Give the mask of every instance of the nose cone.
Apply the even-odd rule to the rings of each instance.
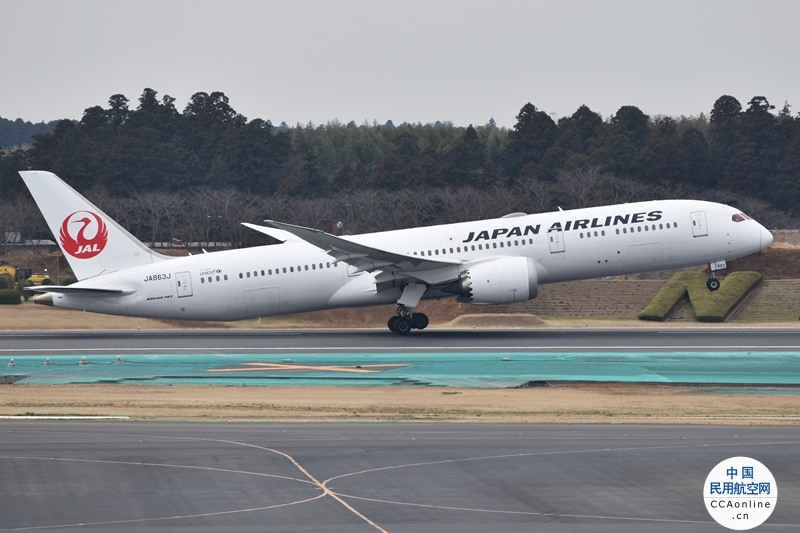
[[[760,241],[761,249],[767,248],[773,241],[773,235],[765,227],[761,226],[760,229]]]

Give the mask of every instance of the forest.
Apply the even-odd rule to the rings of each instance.
[[[249,119],[236,112],[223,92],[196,92],[182,111],[176,110],[174,98],[147,88],[134,106],[124,95],[112,95],[106,106],[86,108],[80,121],[61,120],[50,133],[34,133],[32,145],[0,152],[0,222],[7,231],[22,232],[26,238],[49,237],[16,172],[22,169],[53,170],[144,241],[228,242],[237,247],[258,243],[259,236],[239,225],[269,218],[328,230],[339,220],[352,233],[499,216],[512,212],[536,212],[660,198],[700,198],[736,205],[771,228],[795,228],[800,209],[800,114],[793,116],[788,102],[779,111],[763,96],[754,96],[744,105],[728,94],[714,101],[709,114],[691,117],[648,116],[635,106],[623,106],[607,120],[584,105],[558,121],[529,102],[522,106],[512,129],[499,128],[491,120],[485,125],[458,127],[451,124],[343,124],[335,120],[323,125],[274,126],[268,119]]]

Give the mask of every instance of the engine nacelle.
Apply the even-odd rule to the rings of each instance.
[[[475,304],[504,304],[533,299],[538,295],[538,278],[535,263],[532,258],[518,257],[503,257],[468,265],[467,269],[457,283],[457,301]]]

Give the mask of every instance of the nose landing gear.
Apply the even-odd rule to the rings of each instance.
[[[727,267],[726,261],[716,261],[718,262],[709,263],[709,270],[710,276],[708,280],[706,285],[708,290],[712,292],[716,291],[720,288],[721,284],[720,280],[716,278],[716,271],[726,269]]]

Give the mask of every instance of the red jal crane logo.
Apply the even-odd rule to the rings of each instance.
[[[88,211],[77,211],[65,218],[61,225],[59,239],[65,252],[78,259],[88,259],[96,256],[104,249],[108,241],[108,230],[104,221],[95,213]]]

